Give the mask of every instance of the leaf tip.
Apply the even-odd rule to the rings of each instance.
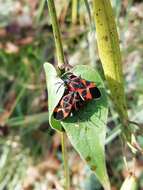
[[[52,63],[46,62],[43,64],[44,69],[46,69],[46,67],[50,64]]]

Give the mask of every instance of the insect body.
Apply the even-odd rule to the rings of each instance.
[[[66,89],[63,96],[54,110],[54,118],[58,120],[62,120],[68,117],[73,111],[78,110],[82,107],[85,102],[94,99],[98,98],[102,95],[101,94],[95,83],[93,82],[88,81],[71,73],[69,73],[64,76],[67,76],[63,79]]]
[[[95,99],[100,97],[101,95],[101,94],[98,88],[97,88],[95,83],[81,78],[82,77],[75,76],[74,74],[70,73],[69,72],[66,76],[65,80],[64,78],[65,85],[66,85],[68,90],[75,92],[79,92],[78,93],[84,102],[85,101]]]
[[[82,100],[78,94],[77,92],[68,91],[67,90],[65,94],[64,92],[64,96],[63,96],[58,104],[54,110],[54,118],[58,120],[62,120],[68,117],[72,112],[72,111],[77,110],[83,105],[83,101]]]

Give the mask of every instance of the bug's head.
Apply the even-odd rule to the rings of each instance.
[[[65,85],[69,84],[71,80],[68,78],[64,79],[64,81]]]
[[[65,83],[65,84],[69,84],[69,83],[77,78],[78,77],[73,74],[74,73],[68,72],[70,73],[66,73],[63,78],[63,79]]]

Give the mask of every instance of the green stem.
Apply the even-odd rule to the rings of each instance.
[[[52,0],[47,0],[50,16],[52,24],[53,32],[55,41],[57,57],[58,62],[58,66],[61,72],[62,71],[64,70],[64,55],[62,43],[61,36],[59,28],[59,24],[58,23],[56,11],[54,1]],[[66,144],[65,143],[66,136],[64,132],[62,132],[61,135],[61,140],[62,150],[64,166],[65,176],[65,188],[66,190],[70,190],[70,181],[69,172],[67,156]]]
[[[35,114],[26,116],[22,117],[24,116],[20,117],[21,116],[17,117],[11,118],[6,121],[6,124],[11,126],[13,127],[17,127],[21,125],[25,125],[26,126],[30,124],[37,123],[47,122],[48,120],[48,112],[42,112],[44,113]]]
[[[45,2],[45,0],[41,0],[39,6],[39,8],[37,14],[36,22],[38,23],[39,22],[43,12],[46,0]]]
[[[92,19],[91,12],[88,0],[84,0],[84,1],[87,11],[90,23],[92,26]]]
[[[72,0],[72,24],[76,24],[77,22],[77,10],[78,4],[77,0]]]
[[[61,138],[62,150],[63,158],[64,166],[65,180],[65,190],[70,190],[70,182],[69,171],[68,162],[67,151],[65,142],[66,136],[66,134],[62,132],[61,134]]]
[[[56,11],[54,1],[52,0],[47,0],[49,11],[50,16],[52,24],[53,32],[55,41],[57,56],[58,65],[59,69],[63,70],[64,66],[64,55],[62,43],[61,36],[59,28],[59,24],[58,23]]]

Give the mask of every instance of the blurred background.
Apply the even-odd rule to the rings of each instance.
[[[60,136],[49,126],[48,119],[47,95],[43,63],[46,61],[56,65],[54,41],[48,11],[46,0],[0,0],[0,190],[63,190],[64,178],[60,140]],[[122,53],[123,67],[125,79],[125,88],[127,99],[130,119],[143,124],[143,39],[143,0],[112,0],[117,25],[120,38],[120,44]],[[82,64],[90,64],[97,68],[104,80],[103,73],[98,55],[97,45],[95,39],[95,28],[93,24],[90,12],[84,0],[55,0],[57,14],[60,24],[65,55],[68,61],[71,65]],[[119,136],[120,130],[119,128],[120,124],[116,113],[112,104],[109,99],[109,107],[110,105],[108,124],[106,146],[106,154],[108,171],[112,185],[112,190],[118,190],[127,173],[123,160],[121,144]],[[102,189],[96,178],[91,172],[86,164],[83,162],[67,140],[71,182],[71,190],[102,190]],[[136,162],[132,163],[130,153],[127,149],[128,165],[136,168],[136,174],[139,179],[139,190],[143,189],[143,158],[141,154],[136,154]],[[139,134],[137,138],[139,143],[143,148],[143,137]]]

